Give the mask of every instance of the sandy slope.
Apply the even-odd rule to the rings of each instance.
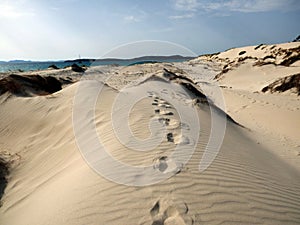
[[[78,123],[82,136],[80,136],[83,146],[89,146],[92,155],[97,153],[93,146],[93,137],[85,134],[86,128],[95,123],[99,137],[110,154],[122,162],[136,166],[147,166],[154,171],[158,171],[171,178],[150,186],[128,186],[109,181],[90,168],[79,151],[74,134],[72,116],[74,96],[80,84],[85,84],[87,89],[91,90],[101,84],[85,81],[73,84],[52,95],[26,98],[4,95],[0,96],[0,153],[9,158],[12,164],[0,211],[0,224],[22,225],[47,224],[149,224],[153,225],[176,224],[300,224],[300,175],[296,160],[292,160],[292,155],[297,158],[298,141],[297,136],[299,109],[295,108],[300,99],[295,95],[277,95],[254,93],[248,89],[223,89],[228,113],[246,129],[228,120],[224,141],[218,155],[209,168],[203,172],[199,172],[199,164],[207,144],[211,131],[211,111],[207,104],[195,101],[196,96],[180,85],[181,79],[170,79],[162,69],[164,68],[196,80],[197,72],[208,70],[217,74],[217,69],[212,69],[209,63],[202,62],[193,66],[177,64],[183,71],[170,65],[157,65],[153,64],[109,71],[97,76],[97,80],[104,80],[109,72],[115,75],[103,87],[100,98],[96,101],[95,121],[90,120],[93,111],[82,108]],[[125,124],[119,123],[115,124],[115,131],[125,134],[125,144],[120,143],[119,137],[115,135],[111,118],[112,108],[117,97],[130,95],[143,96],[143,92],[148,94],[134,105],[128,119],[123,110],[127,103],[121,100],[115,110],[120,121],[128,121],[134,135],[141,139],[149,138],[150,133],[149,122],[154,119],[159,122],[152,127],[158,132],[165,132],[161,143],[150,151],[134,151],[127,146],[134,146],[131,138],[126,135]],[[111,168],[107,158],[100,156],[100,165],[110,169],[111,174],[116,176],[121,175],[120,180],[137,184],[149,182],[153,179],[144,175],[132,177],[130,169],[118,170]],[[195,151],[186,166],[176,164],[170,155],[178,145],[183,149],[177,154],[181,158],[185,158],[189,147],[196,145]],[[194,124],[180,123],[179,112],[190,115],[194,109],[200,120],[200,127],[194,130]],[[77,103],[79,107],[90,101],[90,95],[84,95]],[[132,84],[127,89],[120,91],[128,82]],[[86,79],[95,78],[92,72]],[[283,123],[276,123],[280,117]],[[279,144],[277,137],[282,137]],[[203,76],[196,81],[204,80]],[[170,132],[172,139],[167,138]],[[284,149],[281,144],[287,144]]]
[[[265,146],[276,154],[281,156],[286,162],[291,163],[297,169],[299,169],[300,159],[299,160],[300,146],[298,131],[300,127],[300,122],[299,118],[300,114],[300,99],[297,95],[297,88],[292,88],[282,93],[276,92],[271,94],[270,92],[264,93],[261,90],[275,81],[300,73],[300,69],[299,60],[288,66],[279,65],[288,57],[299,56],[300,52],[300,43],[297,42],[273,45],[262,45],[236,48],[214,55],[203,56],[190,62],[191,68],[197,71],[197,68],[202,66],[204,62],[217,62],[220,68],[218,78],[214,80],[222,87],[224,96],[226,100],[227,113],[239,122],[251,130],[251,134],[256,141]],[[242,52],[246,53],[239,55]],[[246,58],[246,60],[240,60]]]

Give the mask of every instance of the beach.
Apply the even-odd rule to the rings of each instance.
[[[71,67],[63,68],[0,74],[0,172],[1,190],[0,224],[20,225],[117,224],[163,225],[204,224],[300,224],[300,96],[300,66],[299,57],[300,41],[273,45],[260,45],[235,48],[219,53],[200,56],[188,61],[180,62],[145,63],[138,65],[126,66],[106,65],[89,67],[80,72]]]

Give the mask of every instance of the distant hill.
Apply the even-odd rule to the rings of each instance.
[[[193,57],[187,57],[179,55],[174,55],[170,56],[145,56],[133,58],[124,59],[116,58],[112,58],[94,59],[81,59],[67,60],[63,62],[68,63],[84,63],[86,62],[91,63],[95,61],[99,62],[114,61],[152,61],[177,60],[189,60],[195,58]]]
[[[76,63],[84,63],[88,64],[97,61],[97,62],[116,61],[155,61],[160,62],[158,61],[175,60],[190,60],[196,58],[194,57],[187,57],[179,55],[173,55],[169,56],[145,56],[128,59],[111,58],[95,59],[84,59],[64,60],[58,60],[44,61],[47,62],[53,62]],[[0,61],[0,64],[9,63],[32,63],[39,62],[41,61],[22,60],[12,60],[8,61]]]
[[[156,61],[173,60],[189,60],[194,58],[196,57],[187,57],[179,55],[173,55],[171,56],[145,56],[133,58],[127,59],[112,58],[96,59],[96,61],[129,61]]]
[[[135,58],[132,60],[158,60],[156,61],[163,60],[189,60],[194,58],[196,57],[186,57],[179,55],[174,55],[170,56],[147,56]]]
[[[33,61],[28,60],[11,60],[7,62],[12,63],[29,63]]]
[[[83,63],[87,62],[90,63],[96,60],[94,59],[77,59],[73,60],[66,60],[63,62],[68,63]]]

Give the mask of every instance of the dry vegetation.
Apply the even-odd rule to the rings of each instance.
[[[50,76],[47,76],[43,77],[39,75],[20,75],[12,74],[0,80],[0,95],[1,95],[7,92],[15,95],[22,96],[26,97],[34,95],[44,95],[53,93],[58,91],[62,89],[62,84],[59,80],[54,77]]]
[[[282,78],[279,79],[267,86],[262,89],[263,92],[267,92],[270,91],[271,93],[278,92],[284,92],[295,88],[297,95],[300,95],[300,73],[298,74],[297,74],[289,76]]]

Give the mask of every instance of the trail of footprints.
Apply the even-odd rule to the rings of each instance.
[[[178,128],[181,129],[189,130],[190,129],[188,125],[183,123],[182,123],[175,118],[174,113],[175,112],[172,112],[173,107],[166,101],[163,99],[157,96],[157,94],[152,92],[149,92],[149,97],[153,98],[152,106],[154,106],[154,112],[158,117],[158,121],[165,126],[168,131],[169,131],[166,136],[166,140],[169,142],[172,142],[177,145],[178,144],[189,144],[190,142],[189,138],[181,135],[176,135],[173,131]]]
[[[154,107],[154,112],[157,117],[159,122],[164,125],[167,131],[166,138],[165,136],[167,142],[173,143],[176,145],[189,145],[191,142],[190,138],[179,133],[178,135],[178,130],[183,129],[189,132],[190,128],[189,125],[182,123],[178,121],[174,114],[174,108],[166,101],[158,96],[158,94],[154,92],[148,92],[149,97],[153,98],[152,106]],[[169,172],[178,173],[181,171],[182,167],[177,165],[170,159],[166,156],[162,156],[154,160],[154,169],[158,169],[160,172],[165,173]],[[167,90],[162,90],[165,91]]]

